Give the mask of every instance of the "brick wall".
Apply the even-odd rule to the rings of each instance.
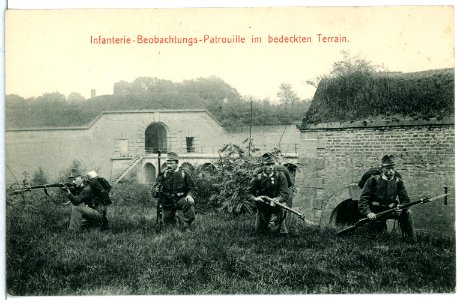
[[[454,127],[453,122],[431,121],[427,122],[388,124],[375,124],[371,126],[334,124],[323,124],[309,127],[301,130],[300,152],[298,161],[300,170],[296,178],[297,193],[293,204],[305,213],[308,218],[322,225],[328,224],[332,210],[341,202],[352,197],[349,188],[350,184],[357,183],[364,172],[371,167],[380,166],[381,158],[384,154],[392,154],[396,157],[397,170],[401,173],[408,192],[412,200],[416,200],[425,196],[435,196],[444,192],[443,186],[453,188],[455,171],[454,164]],[[416,224],[419,229],[438,227],[445,229],[447,225],[453,231],[454,217],[454,200],[451,196],[447,206],[443,206],[443,201],[417,206],[413,209],[416,216]]]

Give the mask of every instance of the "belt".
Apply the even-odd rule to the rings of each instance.
[[[392,208],[396,206],[398,204],[396,203],[391,203],[387,205],[380,204],[380,203],[376,201],[372,201],[371,204],[373,206],[385,208]]]
[[[184,193],[180,192],[182,193],[177,193],[167,194],[167,196],[169,196],[171,198],[180,197],[186,194]]]

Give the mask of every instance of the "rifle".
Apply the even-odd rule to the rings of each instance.
[[[281,207],[281,208],[286,210],[296,215],[306,223],[310,225],[314,225],[316,226],[317,224],[305,218],[304,214],[301,213],[279,202],[274,200],[271,198],[267,196],[261,196],[262,199],[267,203],[272,203],[277,206]]]
[[[10,195],[15,195],[19,194],[24,195],[24,193],[30,191],[34,189],[39,189],[43,188],[46,195],[51,199],[51,197],[48,192],[47,188],[53,188],[57,187],[61,188],[66,187],[70,189],[71,190],[75,188],[74,184],[72,183],[54,183],[50,184],[38,185],[34,186],[26,185],[21,189],[17,189],[10,192]],[[52,200],[55,202],[61,204],[61,202],[59,202]]]
[[[156,210],[157,215],[156,216],[156,229],[157,233],[162,231],[163,227],[162,210],[162,206],[160,202],[160,195],[163,195],[164,193],[163,189],[163,185],[159,183],[153,186],[152,197],[157,199]]]
[[[403,204],[397,205],[393,208],[387,210],[376,214],[376,219],[380,218],[393,212],[400,209],[405,209],[409,207],[417,204],[421,204],[431,202],[435,200],[443,198],[447,198],[448,193],[441,195],[429,198],[429,197],[424,198],[419,200]],[[353,231],[357,228],[362,226],[372,221],[373,221],[366,217],[366,218],[359,219],[354,225],[346,228],[337,232],[337,235],[340,236]]]

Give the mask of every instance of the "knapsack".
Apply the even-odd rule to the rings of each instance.
[[[111,191],[112,187],[112,186],[105,178],[101,177],[97,177],[97,178],[99,182],[102,186],[107,192],[108,194]]]
[[[112,186],[105,178],[101,177],[97,177],[89,180],[89,182],[90,186],[93,191],[101,200],[104,205],[108,205],[112,204],[112,200],[111,200],[109,192],[111,191],[112,187]]]

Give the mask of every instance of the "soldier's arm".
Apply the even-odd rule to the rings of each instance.
[[[90,189],[86,188],[84,188],[79,195],[74,195],[70,193],[68,193],[68,199],[70,200],[73,205],[80,205],[78,204],[89,202],[93,196],[93,195]]]
[[[365,183],[359,200],[358,201],[358,208],[361,214],[368,216],[367,215],[372,212],[371,211],[369,205],[370,200],[372,193],[371,187],[373,178],[371,177],[367,179],[366,183]]]
[[[279,188],[278,195],[275,199],[279,202],[286,202],[289,196],[289,192],[287,180],[285,175],[281,172],[279,174]]]
[[[400,179],[399,178],[397,185],[397,189],[399,201],[402,204],[411,202],[407,192],[404,184],[402,180]]]
[[[247,192],[249,197],[251,200],[255,200],[257,191],[257,177],[253,177],[255,178],[252,178],[246,191]]]
[[[187,196],[190,196],[194,198],[197,190],[195,181],[194,180],[191,175],[187,172],[185,172],[185,190],[187,194]]]

